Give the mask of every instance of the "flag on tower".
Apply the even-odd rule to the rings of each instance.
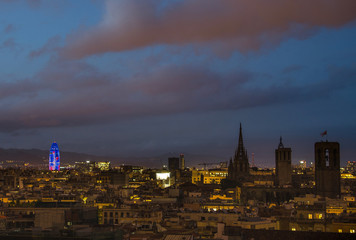
[[[326,135],[327,135],[327,131],[325,129],[325,131],[321,133],[321,135],[322,137]]]

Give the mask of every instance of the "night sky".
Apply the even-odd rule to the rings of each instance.
[[[0,0],[0,148],[30,148],[49,149],[53,140],[57,141],[61,150],[103,155],[133,157],[156,156],[170,152],[199,154],[216,156],[216,162],[228,160],[234,153],[238,138],[239,123],[242,123],[244,139],[248,154],[255,153],[255,163],[260,166],[274,166],[274,151],[282,135],[285,147],[291,147],[293,162],[301,160],[313,161],[314,143],[321,140],[320,132],[328,130],[328,141],[339,141],[341,148],[342,166],[347,161],[356,160],[356,0],[253,0],[155,0],[50,0]]]

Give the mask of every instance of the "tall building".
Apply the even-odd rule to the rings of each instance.
[[[184,170],[185,168],[185,161],[184,154],[180,154],[180,160],[179,165],[180,163],[180,169]]]
[[[49,170],[54,171],[59,171],[60,169],[60,157],[58,144],[55,142],[53,142],[51,146],[51,147],[49,155]]]
[[[180,159],[176,157],[171,157],[169,158],[168,159],[168,170],[171,171],[179,170],[180,168],[180,163],[179,165]]]
[[[276,174],[276,185],[281,186],[291,184],[292,181],[291,176],[292,171],[291,166],[291,148],[285,148],[282,142],[282,137],[280,137],[280,142],[277,149],[275,151]]]
[[[228,172],[228,178],[234,180],[238,181],[243,179],[249,175],[249,165],[247,151],[244,146],[243,144],[242,129],[241,122],[240,124],[240,130],[239,135],[238,146],[237,146],[233,160],[231,158],[229,163]]]
[[[340,148],[338,142],[327,142],[319,142],[315,143],[315,176],[316,190],[316,194],[326,197],[332,198],[336,198],[340,197]]]
[[[183,171],[185,167],[185,163],[184,154],[180,154],[179,157],[180,158],[174,157],[172,157],[168,158],[168,167],[169,171],[173,171],[182,169]]]

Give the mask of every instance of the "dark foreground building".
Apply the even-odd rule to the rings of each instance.
[[[258,229],[245,229],[238,227],[225,227],[223,230],[222,238],[230,240],[252,240],[250,239],[259,240],[302,240],[318,240],[322,239],[333,240],[344,240],[355,239],[354,234],[348,233],[338,234],[340,233],[321,232],[299,231],[272,230]]]
[[[291,157],[291,148],[285,148],[282,142],[282,138],[281,136],[280,141],[278,147],[279,148],[275,150],[276,173],[276,185],[279,186],[290,185],[292,182],[292,178]]]
[[[315,176],[316,190],[316,194],[324,197],[335,198],[340,198],[340,148],[338,142],[327,142],[319,142],[315,143]]]

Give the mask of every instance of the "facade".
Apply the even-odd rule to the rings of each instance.
[[[162,221],[162,217],[163,217],[162,211],[161,211],[157,209],[144,209],[136,208],[138,209],[122,208],[104,208],[103,211],[103,222],[100,224],[111,224],[115,225],[122,224],[128,224],[135,223],[136,225],[141,224],[149,224],[158,223]]]
[[[113,171],[103,171],[99,174],[96,177],[96,183],[101,184],[109,184],[117,186],[127,186],[129,182],[129,178],[127,174],[120,172],[112,170]]]
[[[50,152],[49,155],[49,170],[52,171],[59,171],[60,169],[60,157],[58,144],[55,142],[53,142],[51,146]]]
[[[356,172],[356,161],[348,161],[347,163],[346,170],[348,173],[355,174]]]
[[[97,208],[91,207],[52,207],[54,208],[46,207],[9,207],[6,214],[8,215],[7,224],[13,227],[17,227],[18,229],[25,228],[30,228],[34,227],[40,229],[62,228],[69,225],[78,224],[96,224],[98,212]]]
[[[75,169],[76,169],[83,172],[87,173],[92,172],[95,167],[95,162],[91,161],[87,161],[83,162],[75,162]]]
[[[289,185],[292,183],[292,179],[291,175],[292,171],[291,164],[291,148],[285,148],[282,142],[282,138],[281,136],[280,141],[278,147],[279,148],[275,150],[276,173],[276,185],[279,186]]]
[[[101,170],[102,171],[109,171],[111,168],[111,163],[107,161],[102,161],[100,162],[95,162],[95,167]]]
[[[222,180],[226,178],[228,173],[227,172],[225,169],[211,169],[207,170],[192,170],[192,183],[195,184],[199,183],[208,184],[220,184]]]
[[[228,178],[232,180],[239,181],[240,181],[248,177],[249,173],[249,165],[247,152],[243,144],[242,130],[241,123],[240,124],[240,128],[238,145],[233,159],[234,160],[230,159],[230,161],[228,169]]]
[[[166,188],[172,185],[172,182],[171,173],[167,171],[163,170],[164,171],[156,172],[156,178],[158,185],[162,188]]]
[[[316,190],[316,194],[323,196],[323,197],[336,198],[340,197],[340,157],[339,142],[327,142],[319,142],[315,143],[315,174]]]

